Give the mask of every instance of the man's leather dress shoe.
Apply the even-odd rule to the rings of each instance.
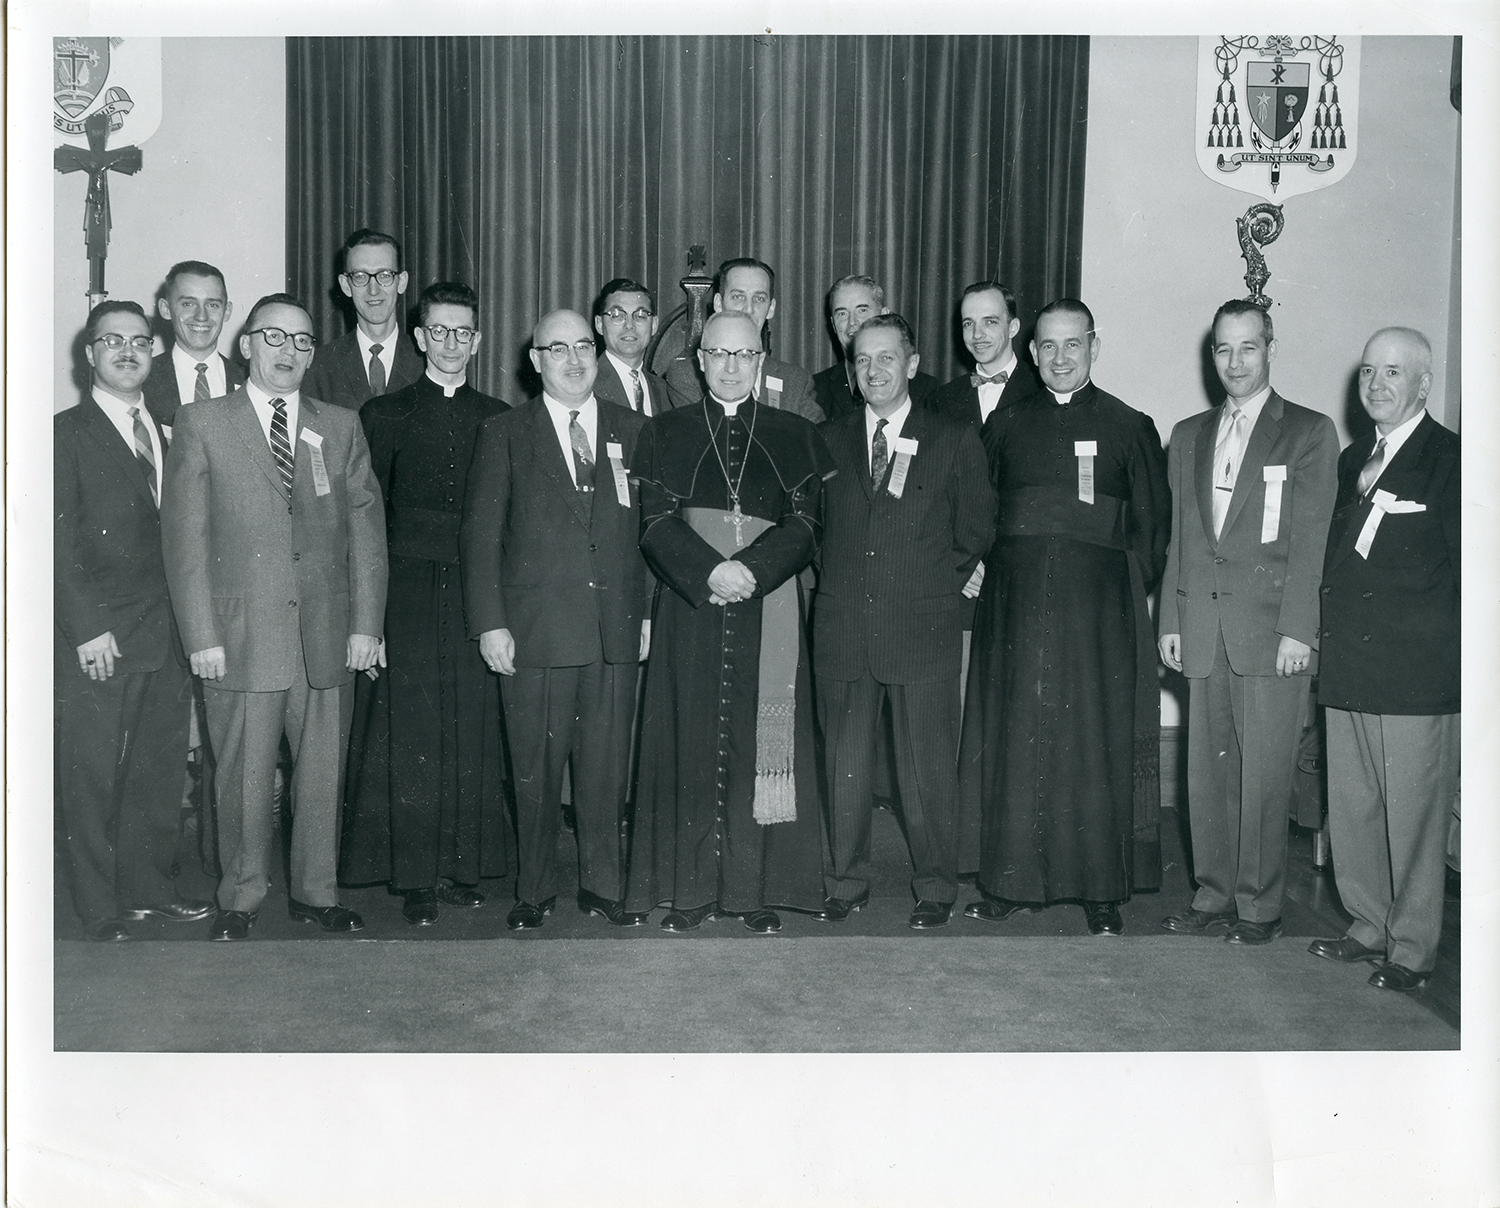
[[[130,934],[122,921],[115,919],[96,919],[84,924],[84,935],[89,940],[97,942],[115,942],[129,940]]]
[[[835,897],[825,897],[822,909],[812,914],[812,918],[820,921],[831,922],[844,921],[851,913],[859,911],[868,904],[870,896],[868,889],[856,898],[850,899],[843,899]]]
[[[440,884],[436,891],[437,900],[446,905],[462,908],[478,908],[485,904],[486,898],[483,893],[469,886],[450,884]]]
[[[772,934],[780,931],[783,927],[780,918],[774,911],[764,908],[748,912],[720,912],[729,916],[741,919],[749,930],[757,934]]]
[[[1365,961],[1383,962],[1385,958],[1385,951],[1365,947],[1347,935],[1336,939],[1315,939],[1308,945],[1308,952],[1321,958],[1341,963],[1357,963]]]
[[[1233,925],[1225,935],[1225,941],[1231,944],[1242,946],[1257,946],[1267,944],[1282,933],[1282,920],[1279,918],[1265,922],[1256,922],[1242,919]]]
[[[1117,902],[1084,901],[1084,907],[1089,934],[1097,936],[1102,935],[1120,936],[1123,932],[1123,920],[1119,912]]]
[[[239,941],[248,939],[250,927],[256,916],[251,912],[219,910],[210,925],[207,938],[211,941]]]
[[[438,918],[438,891],[433,887],[405,890],[402,915],[407,923],[414,926],[429,926],[435,924]]]
[[[552,913],[556,899],[554,895],[538,905],[525,902],[517,902],[507,915],[506,925],[509,930],[516,931],[541,928],[546,915]]]
[[[966,906],[963,912],[965,917],[991,922],[1000,922],[1017,914],[1031,914],[1038,913],[1040,908],[1034,905],[988,896]]]
[[[647,922],[648,914],[627,911],[623,901],[609,899],[580,888],[577,897],[578,906],[581,912],[591,916],[598,915],[617,926],[640,926]]]
[[[149,917],[155,917],[176,922],[198,921],[206,918],[215,913],[217,907],[210,901],[179,898],[171,902],[157,906],[140,907],[123,911],[122,918],[129,920],[143,920]]]
[[[696,929],[704,922],[718,917],[717,902],[711,902],[702,906],[688,910],[673,909],[661,920],[660,927],[668,932],[679,933],[688,932]]]
[[[318,924],[325,932],[350,933],[361,930],[364,924],[360,915],[354,911],[336,904],[324,907],[314,907],[289,898],[288,903],[289,916],[295,921]]]
[[[1238,921],[1237,911],[1233,909],[1214,912],[1198,910],[1190,906],[1185,909],[1162,919],[1160,925],[1163,930],[1183,934],[1202,935],[1220,927],[1229,928]]]
[[[1411,993],[1420,989],[1430,980],[1431,972],[1419,973],[1393,963],[1388,963],[1379,967],[1368,980],[1368,984],[1376,988],[1405,993]]]
[[[919,930],[933,929],[947,925],[950,920],[954,906],[954,902],[938,902],[927,900],[919,900],[909,918],[909,927]]]

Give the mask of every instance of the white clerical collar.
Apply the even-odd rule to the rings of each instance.
[[[466,384],[466,377],[455,385],[440,381],[434,374],[432,367],[428,364],[424,375],[428,380],[442,389],[445,397],[450,398],[461,388]]]
[[[1064,393],[1049,390],[1053,395],[1058,405],[1067,405],[1076,394],[1082,392],[1090,384],[1087,379],[1084,384],[1075,391]]]
[[[727,417],[735,417],[739,408],[750,396],[748,395],[743,398],[732,402],[728,402],[711,395],[712,400],[717,404],[722,407]]]

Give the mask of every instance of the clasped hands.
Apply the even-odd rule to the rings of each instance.
[[[730,603],[741,602],[750,598],[757,589],[755,576],[742,564],[736,561],[729,560],[719,563],[708,576],[707,583],[712,593],[709,602],[722,607]]]
[[[346,667],[351,672],[363,672],[372,680],[378,677],[378,669],[387,665],[384,639],[370,635],[350,634],[347,642]],[[226,651],[222,645],[191,653],[189,660],[192,673],[200,678],[218,681],[224,679],[227,673]]]

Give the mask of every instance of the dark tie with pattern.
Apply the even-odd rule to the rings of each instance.
[[[642,380],[639,369],[631,368],[633,388],[633,410],[644,414],[644,397]]]
[[[270,445],[288,495],[292,493],[294,464],[292,452],[288,438],[288,428],[285,401],[279,397],[270,400],[274,411],[270,432]]]
[[[200,363],[195,364],[196,374],[193,401],[198,402],[207,401],[211,396],[209,384],[207,378],[207,363]]]
[[[888,450],[885,430],[888,421],[883,418],[878,420],[872,442],[871,471],[873,489],[877,493],[881,490],[888,465]]]
[[[1357,481],[1357,493],[1361,499],[1365,498],[1371,491],[1383,468],[1386,452],[1385,437],[1379,437],[1370,457],[1362,468]]]
[[[970,375],[971,385],[976,388],[984,384],[999,384],[1003,385],[1008,381],[1009,371],[1003,371],[991,377],[975,372]]]
[[[136,455],[146,473],[153,497],[157,491],[157,468],[150,438],[137,406],[130,406],[129,411],[133,426],[133,442]]]
[[[572,409],[569,413],[569,435],[573,453],[577,489],[583,493],[592,490],[594,459],[589,447],[587,436],[578,419],[579,412]]]
[[[384,349],[382,344],[372,344],[368,370],[369,384],[373,395],[377,396],[386,393],[387,378],[384,367],[378,355]]]

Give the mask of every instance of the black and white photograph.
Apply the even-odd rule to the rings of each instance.
[[[1489,504],[1496,303],[1497,15],[1482,4],[1099,6],[556,6],[37,5],[13,6],[7,54],[7,1202],[30,1204],[890,1204],[979,1197],[998,1205],[1500,1204],[1495,778],[1497,530]]]

